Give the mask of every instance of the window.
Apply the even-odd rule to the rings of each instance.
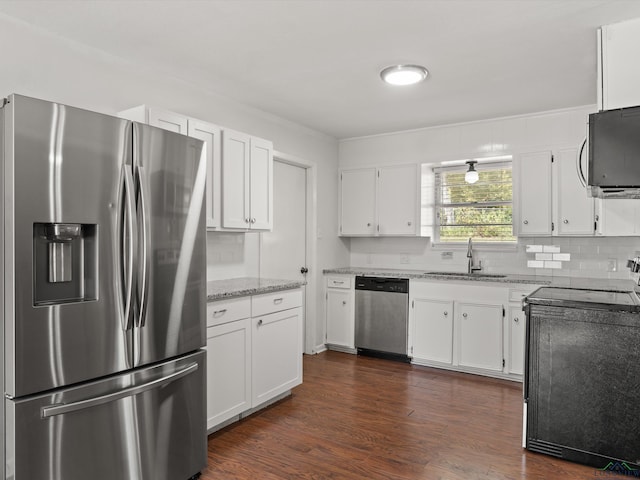
[[[498,163],[477,163],[476,168],[479,174],[479,181],[471,185],[465,182],[464,177],[467,168],[467,164],[449,167],[434,167],[435,213],[434,241],[441,243],[455,243],[466,242],[470,237],[475,242],[506,244],[515,242],[512,223],[513,211],[513,195],[511,162],[502,162]]]

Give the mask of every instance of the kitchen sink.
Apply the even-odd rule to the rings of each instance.
[[[425,272],[426,275],[439,276],[454,278],[505,278],[507,275],[497,274],[470,273],[460,272],[434,272],[428,271],[430,272]]]

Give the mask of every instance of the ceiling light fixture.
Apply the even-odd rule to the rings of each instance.
[[[474,166],[477,162],[478,161],[472,160],[464,162],[470,166],[465,174],[465,182],[470,183],[468,184],[473,184],[477,182],[479,178],[479,175]]]
[[[428,72],[425,67],[417,65],[395,65],[384,68],[380,73],[380,76],[384,82],[393,85],[401,86],[412,85],[423,81],[428,77]]]

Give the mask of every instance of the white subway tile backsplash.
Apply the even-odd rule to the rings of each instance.
[[[556,245],[544,245],[543,248],[543,252],[550,253],[559,253],[560,251],[560,247]]]
[[[498,274],[528,274],[573,277],[615,278],[624,279],[629,278],[629,270],[625,268],[627,259],[634,257],[636,251],[640,253],[640,237],[543,237],[521,237],[515,250],[485,250],[479,245],[474,245],[474,260],[481,260],[485,271]],[[421,271],[433,270],[448,271],[467,271],[466,245],[456,248],[433,248],[429,240],[424,238],[353,238],[349,240],[351,267],[368,267],[413,269]],[[544,260],[536,260],[535,253],[553,254],[549,261],[561,262],[561,268],[544,267]],[[616,259],[618,268],[618,272],[608,272],[609,259]],[[400,253],[410,254],[410,265],[400,263]],[[453,252],[453,258],[444,260],[441,254],[443,250]],[[604,254],[599,253],[599,247],[613,248],[612,253]],[[557,252],[542,252],[544,246],[558,248]],[[530,265],[530,261],[543,263]],[[539,251],[530,251],[531,247]],[[218,252],[218,248],[209,251]],[[554,258],[554,254],[563,256]]]
[[[555,261],[548,260],[544,261],[544,266],[545,268],[556,269],[561,269],[562,267],[562,262],[558,261]]]
[[[527,267],[530,268],[544,268],[544,261],[536,260],[528,260],[527,263]]]
[[[549,260],[553,260],[553,254],[551,253],[536,253],[535,256],[535,260],[542,260],[540,261]]]

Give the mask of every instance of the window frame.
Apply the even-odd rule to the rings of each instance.
[[[511,186],[512,192],[511,201],[495,201],[479,203],[471,202],[453,203],[445,204],[441,202],[441,186],[439,175],[445,172],[457,172],[462,173],[468,171],[468,164],[465,164],[466,160],[462,160],[454,165],[444,165],[436,166],[432,168],[434,174],[433,211],[433,229],[432,246],[443,249],[454,249],[457,247],[462,247],[466,248],[466,241],[442,241],[440,236],[441,228],[439,213],[439,209],[444,206],[459,207],[480,207],[491,206],[510,205],[512,209],[512,230],[513,240],[509,241],[484,241],[473,239],[474,246],[479,246],[484,249],[491,250],[511,250],[517,248],[517,236],[513,228],[516,207],[515,200],[513,169],[515,165],[512,158],[508,160],[492,161],[483,161],[480,159],[474,159],[479,162],[474,165],[477,171],[507,168],[512,171]]]

